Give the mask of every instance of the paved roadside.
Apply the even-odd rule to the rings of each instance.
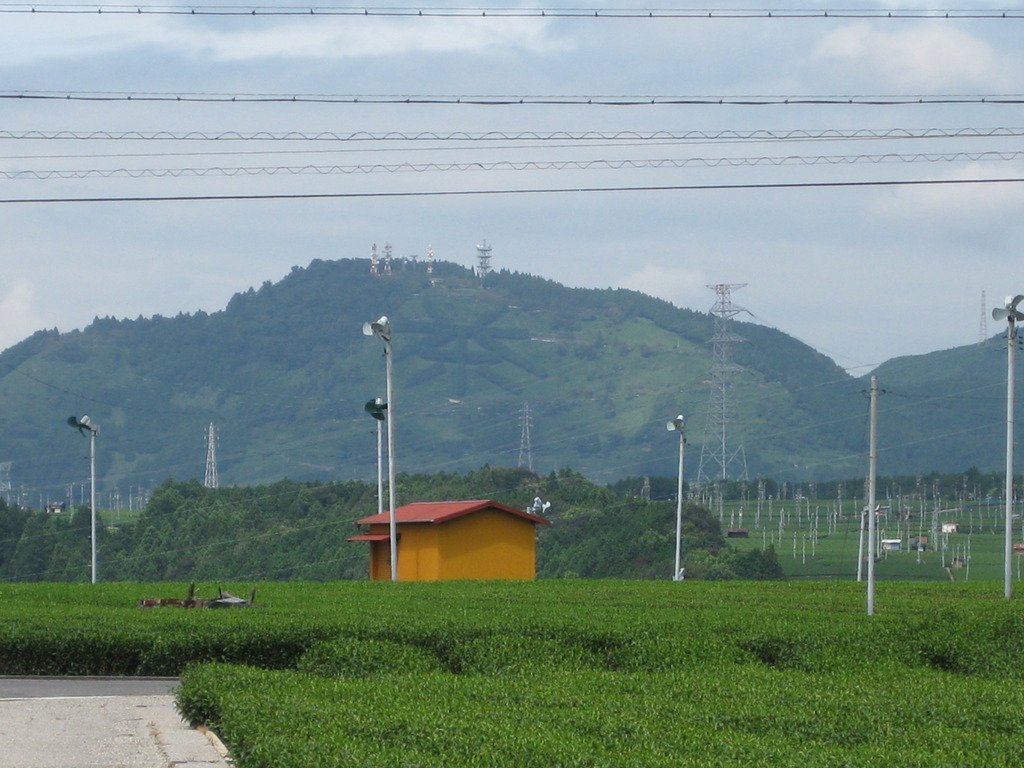
[[[232,764],[219,741],[213,736],[190,727],[178,716],[171,691],[174,680],[101,679],[89,678],[0,678],[0,768],[224,768]]]

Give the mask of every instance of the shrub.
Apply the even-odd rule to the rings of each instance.
[[[297,670],[327,677],[366,677],[385,674],[413,674],[441,670],[441,664],[436,655],[422,646],[411,645],[378,638],[366,638],[345,637],[316,643],[298,659]]]

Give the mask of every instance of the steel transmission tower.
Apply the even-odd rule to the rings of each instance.
[[[988,340],[988,309],[986,297],[986,293],[983,289],[981,293],[981,308],[979,326],[979,345],[983,345]]]
[[[208,425],[207,434],[207,454],[204,486],[208,488],[218,488],[219,484],[217,466],[216,449],[217,443],[217,429],[212,422]]]
[[[531,441],[531,431],[532,419],[528,402],[524,402],[520,415],[521,427],[521,442],[518,460],[518,468],[526,467],[530,472],[534,472],[534,466]]]
[[[12,462],[0,462],[0,494],[2,494],[5,502],[9,504],[11,499],[12,486],[10,476],[11,472]]]
[[[716,301],[710,312],[714,317],[713,335],[711,341],[713,348],[713,358],[710,370],[710,390],[703,442],[698,472],[698,483],[703,484],[729,478],[743,480],[748,479],[744,448],[742,441],[732,447],[729,443],[735,418],[735,407],[729,397],[733,376],[740,367],[731,361],[732,346],[745,340],[731,330],[731,321],[736,315],[747,310],[732,303],[731,293],[747,284],[716,284],[706,286],[716,292]]]

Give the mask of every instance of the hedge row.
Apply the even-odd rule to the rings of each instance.
[[[356,675],[373,670],[374,658],[394,656],[407,665],[462,674],[504,674],[511,671],[598,669],[652,673],[718,663],[749,664],[813,672],[841,669],[850,664],[882,663],[993,678],[1024,679],[1024,614],[1017,602],[978,596],[981,592],[947,593],[940,586],[904,588],[904,612],[864,617],[856,589],[772,589],[756,584],[732,584],[727,592],[715,585],[593,582],[567,587],[551,583],[525,585],[375,585],[277,585],[265,608],[213,611],[166,607],[141,610],[126,596],[143,589],[138,585],[48,585],[44,601],[27,585],[0,586],[0,674],[176,675],[193,662],[237,663],[273,669],[315,668]]]
[[[229,745],[238,768],[392,768],[521,768],[525,766],[648,768],[747,768],[761,764],[781,768],[890,768],[1005,767],[1021,765],[1024,721],[1015,715],[1024,703],[1024,690],[1018,685],[890,666],[811,674],[756,665],[718,666],[654,674],[596,670],[550,671],[546,674],[456,675],[441,672],[387,673],[364,677],[328,677],[213,663],[186,671],[178,697],[180,709],[189,720],[210,724]]]

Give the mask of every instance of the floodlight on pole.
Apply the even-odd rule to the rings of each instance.
[[[91,583],[95,584],[97,580],[96,518],[95,473],[96,438],[99,432],[99,427],[91,421],[90,417],[86,415],[81,417],[70,416],[66,422],[73,428],[78,429],[79,433],[90,437],[90,509],[91,515],[90,519],[91,563]]]
[[[992,310],[993,320],[1007,320],[1007,394],[1006,417],[1005,514],[1004,579],[1004,596],[1009,599],[1012,595],[1012,529],[1014,405],[1015,351],[1017,340],[1016,322],[1024,319],[1024,314],[1016,308],[1024,299],[1024,295],[1018,295],[1006,298],[1004,307],[997,307]]]
[[[388,410],[387,422],[389,502],[389,533],[391,581],[398,581],[397,558],[396,494],[395,486],[393,395],[392,344],[392,331],[390,322],[387,316],[381,316],[377,321],[363,323],[362,329],[363,335],[379,337],[384,342],[386,369],[386,402]]]
[[[673,581],[681,581],[684,577],[684,571],[681,564],[682,514],[683,506],[683,487],[684,461],[686,440],[685,435],[685,421],[683,415],[677,415],[673,420],[666,422],[666,430],[671,431],[677,431],[679,435],[679,457],[677,495],[676,539]]]
[[[386,417],[387,404],[380,398],[376,398],[365,403],[364,410],[375,419],[377,444],[377,478],[378,514],[383,514],[383,470],[382,447],[383,423]]]

